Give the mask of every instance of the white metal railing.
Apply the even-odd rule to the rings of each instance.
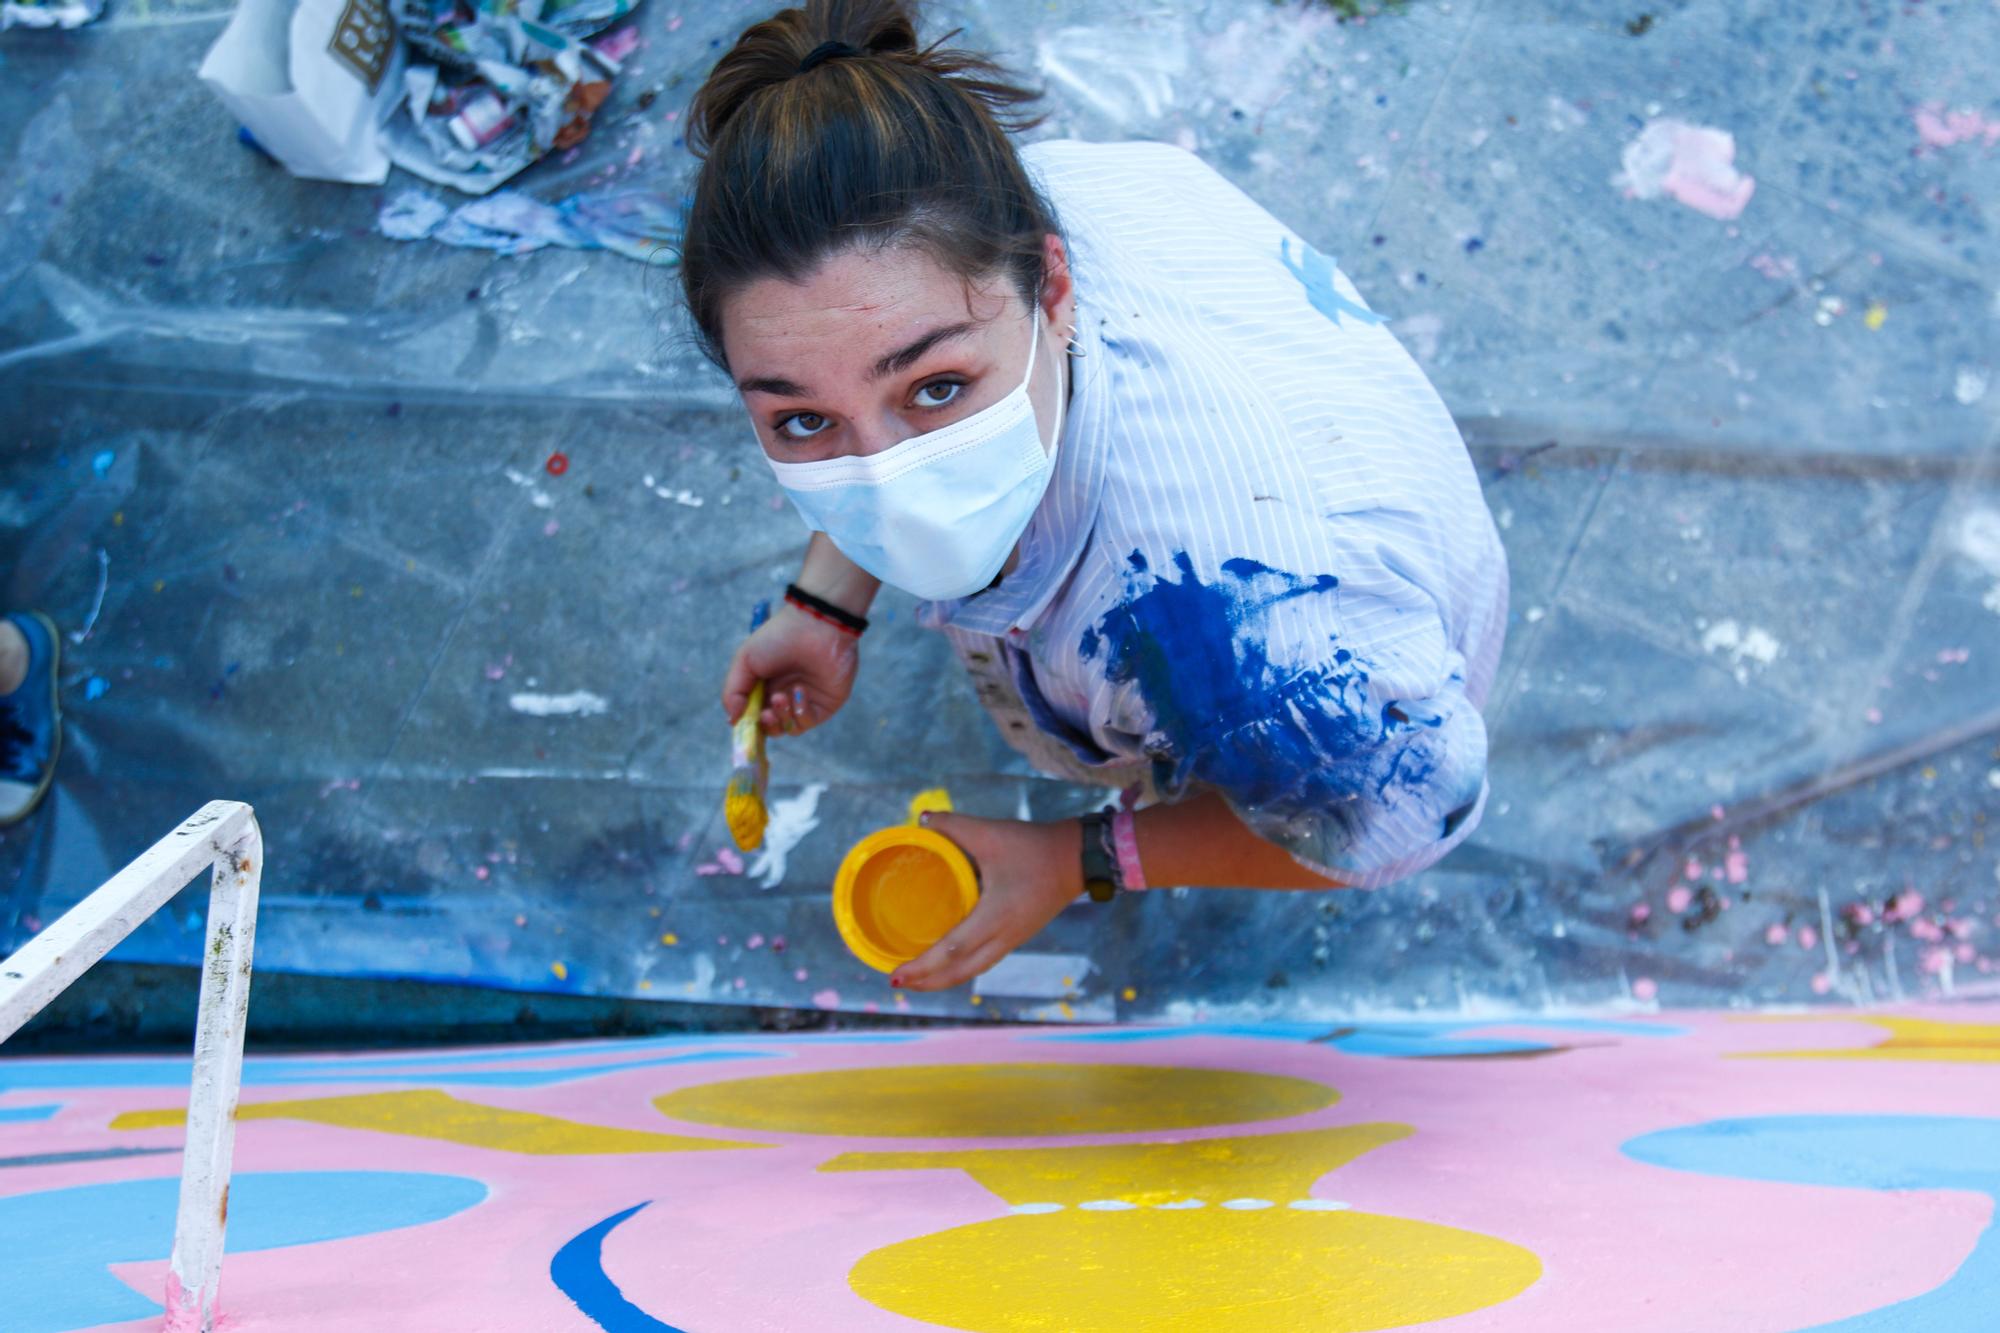
[[[182,1175],[166,1296],[165,1329],[209,1333],[215,1320],[263,853],[261,833],[250,805],[218,800],[208,804],[0,964],[0,1044],[4,1042],[206,867],[212,871]]]

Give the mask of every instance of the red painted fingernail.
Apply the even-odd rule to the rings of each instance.
[[[900,979],[892,977],[889,982],[893,988],[900,988],[902,984]]]

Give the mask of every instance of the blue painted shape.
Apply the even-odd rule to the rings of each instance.
[[[1634,1160],[1672,1169],[1729,1178],[1875,1190],[1941,1189],[1985,1193],[2000,1207],[2000,1119],[1881,1115],[1804,1115],[1720,1120],[1644,1135],[1621,1146]],[[1952,1278],[1926,1294],[1816,1328],[1810,1333],[1982,1333],[1995,1327],[2000,1303],[2000,1230],[1989,1224]]]
[[[606,1218],[572,1238],[559,1249],[551,1261],[550,1275],[556,1286],[606,1333],[682,1333],[631,1303],[604,1270],[602,1263],[602,1243],[612,1230],[649,1204],[641,1203]]]
[[[782,1058],[784,1052],[722,1049],[685,1052],[652,1059],[542,1069],[438,1071],[422,1062],[406,1065],[405,1072],[394,1072],[395,1061],[379,1066],[362,1062],[245,1062],[243,1086],[280,1086],[334,1083],[376,1083],[532,1087],[552,1086],[632,1069],[731,1060]],[[191,1061],[183,1060],[0,1061],[0,1092],[36,1088],[131,1087],[187,1086],[191,1077]]]
[[[111,1263],[169,1258],[179,1185],[177,1176],[81,1186],[0,1198],[0,1291],[5,1293],[4,1326],[8,1333],[60,1333],[160,1315],[163,1305],[132,1290],[108,1271]],[[246,1252],[349,1238],[442,1220],[484,1200],[487,1186],[476,1180],[439,1173],[354,1172],[239,1173],[232,1179],[225,1251]]]
[[[1671,1026],[1596,1019],[1515,1018],[1484,1021],[1434,1022],[1386,1022],[1352,1026],[1339,1037],[1326,1037],[1344,1024],[1287,1022],[1123,1028],[1101,1031],[1050,1034],[1025,1039],[1043,1041],[1131,1042],[1185,1037],[1229,1037],[1300,1042],[1316,1042],[1352,1055],[1385,1058],[1417,1058],[1544,1051],[1554,1049],[1555,1043],[1520,1037],[1480,1037],[1461,1035],[1489,1028],[1544,1029],[1645,1037],[1684,1036],[1685,1029]]]
[[[61,1104],[42,1104],[28,1106],[0,1108],[0,1122],[15,1122],[38,1121],[49,1119],[61,1108]]]
[[[1383,317],[1348,299],[1339,292],[1336,283],[1337,261],[1301,241],[1301,257],[1296,261],[1292,256],[1288,238],[1281,238],[1280,259],[1305,288],[1309,300],[1316,310],[1339,326],[1343,315],[1350,316],[1365,324],[1381,324]]]

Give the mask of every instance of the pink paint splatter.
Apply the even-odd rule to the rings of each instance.
[[[1933,943],[1941,942],[1944,937],[1944,931],[1938,924],[1930,920],[1921,918],[1910,921],[1908,929],[1912,937],[1923,941]]]
[[[761,934],[753,933],[745,942],[747,948],[751,950],[756,950],[761,948],[765,942],[765,937]]]
[[[1613,180],[1632,197],[1650,199],[1665,194],[1692,209],[1721,221],[1740,217],[1755,190],[1755,180],[1735,170],[1735,140],[1728,131],[1697,126],[1671,118],[1654,119],[1622,152],[1622,173]]]
[[[1630,911],[1630,921],[1634,926],[1642,924],[1650,918],[1651,912],[1650,906],[1644,903],[1634,904]]]
[[[1750,267],[1762,276],[1773,281],[1796,281],[1800,275],[1796,260],[1789,256],[1775,256],[1768,253],[1759,253],[1748,261]]]
[[[593,49],[615,62],[621,62],[640,46],[640,36],[635,26],[627,26],[611,33],[593,45]]]
[[[1968,662],[1970,657],[1970,651],[1967,647],[1942,649],[1937,655],[1937,661],[1944,665],[1962,665]]]
[[[1807,925],[1800,928],[1797,936],[1800,947],[1804,950],[1810,951],[1816,947],[1819,941],[1818,933],[1815,927]]]
[[[1768,946],[1779,946],[1784,944],[1789,937],[1789,929],[1781,923],[1774,923],[1767,928],[1764,938]]]
[[[1725,807],[1719,803],[1711,805],[1710,814],[1712,819],[1719,822],[1724,819],[1726,814]]]
[[[1987,119],[1981,112],[1970,110],[1949,110],[1941,103],[1928,103],[1913,111],[1914,123],[1923,145],[1930,148],[1942,148],[1982,139],[1987,147],[2000,143],[2000,122]]]
[[[1726,856],[1724,866],[1726,881],[1731,884],[1741,884],[1747,881],[1747,855],[1737,846],[1738,839],[1731,838],[1731,849]]]
[[[1691,889],[1684,885],[1677,885],[1668,892],[1667,903],[1669,910],[1677,914],[1684,913],[1691,904],[1693,899],[1693,894]]]
[[[1893,922],[1912,918],[1922,911],[1925,903],[1924,897],[1913,889],[1907,889],[1895,896],[1883,913],[1884,922]]]
[[[842,999],[836,989],[827,988],[816,992],[811,998],[814,1005],[821,1009],[829,1010],[838,1008]]]
[[[1857,927],[1867,926],[1874,921],[1874,912],[1869,905],[1861,903],[1854,903],[1847,906],[1843,911],[1844,917]]]
[[[1934,947],[1923,950],[1921,957],[1921,968],[1924,973],[1932,975],[1942,974],[1951,966],[1953,961],[1950,950],[1940,947]]]
[[[716,852],[712,861],[696,866],[695,873],[700,876],[729,875],[741,875],[745,866],[741,857],[732,849],[725,847]]]
[[[1817,995],[1824,995],[1830,991],[1832,984],[1832,977],[1826,972],[1815,973],[1810,983],[1813,993]]]
[[[1655,981],[1648,977],[1642,977],[1634,980],[1631,984],[1631,992],[1635,998],[1644,1001],[1651,1001],[1656,998],[1658,989]]]
[[[802,983],[808,979],[808,970],[804,968],[797,968],[794,973],[794,981]],[[835,998],[837,1003],[837,995]]]
[[[1865,714],[1866,721],[1871,725],[1880,725],[1883,720],[1883,714],[1879,708],[1870,707]]]
[[[1704,867],[1699,860],[1690,858],[1686,863],[1683,869],[1683,876],[1690,880],[1698,880],[1704,875]]]

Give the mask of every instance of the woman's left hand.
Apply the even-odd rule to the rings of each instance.
[[[1067,820],[1049,824],[979,818],[936,811],[924,817],[925,826],[945,835],[967,853],[980,873],[980,897],[970,915],[923,954],[896,970],[891,985],[928,992],[954,987],[988,970],[1007,954],[1034,936],[1082,891],[1079,821]]]

